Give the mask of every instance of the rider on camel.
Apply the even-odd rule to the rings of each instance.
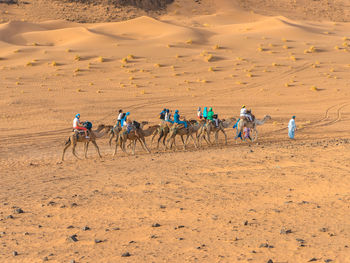
[[[78,114],[80,113],[76,114],[74,119],[73,122],[73,129],[76,130],[83,130],[85,134],[85,136],[88,140],[89,137],[87,133],[87,128],[86,128],[81,124],[80,119],[80,114]]]
[[[251,113],[252,112],[247,110],[245,105],[243,105],[240,112],[240,117],[243,119],[247,119],[247,120],[252,122],[253,121]]]
[[[207,115],[207,120],[212,122],[214,123],[216,127],[218,127],[219,119],[218,120],[218,115],[216,114],[214,114],[212,107],[210,107]]]
[[[179,112],[178,110],[175,110],[174,119],[174,123],[181,124],[183,124],[186,129],[187,127],[187,122],[183,121],[180,121],[180,117]]]

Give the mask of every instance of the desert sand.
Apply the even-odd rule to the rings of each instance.
[[[344,9],[330,3],[326,13],[323,0],[318,8],[310,1],[296,1],[295,9],[290,1],[280,1],[276,7],[263,1],[187,1],[177,1],[161,12],[150,16],[142,11],[132,19],[110,22],[82,23],[60,20],[48,13],[39,18],[17,6],[0,4],[0,12],[5,20],[0,26],[0,182],[0,262],[269,262],[350,262],[350,176],[350,83],[349,79],[350,59],[350,24],[345,1],[338,2]],[[184,152],[179,139],[176,151],[157,150],[147,137],[152,153],[147,155],[138,144],[135,157],[119,152],[114,158],[107,137],[97,140],[103,157],[99,159],[94,148],[90,146],[88,159],[76,160],[68,149],[65,162],[60,162],[64,141],[70,134],[73,117],[79,112],[82,119],[91,121],[96,128],[98,124],[114,125],[120,108],[131,113],[131,119],[159,124],[159,113],[163,108],[178,109],[187,119],[195,118],[197,107],[212,106],[221,118],[237,117],[243,103],[260,119],[268,113],[273,119],[259,128],[259,139],[254,143],[235,141],[233,128],[227,129],[228,146],[220,135],[219,145],[205,145],[197,150],[191,141]],[[297,130],[295,141],[288,139],[286,126],[292,115],[296,115]],[[82,145],[77,145],[78,156],[83,157]]]

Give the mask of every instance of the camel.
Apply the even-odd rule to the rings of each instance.
[[[112,142],[114,137],[116,136],[115,142],[117,143],[119,138],[119,134],[122,129],[122,127],[115,125],[116,126],[111,126],[111,128],[108,134],[109,134],[109,146],[111,146]],[[147,121],[143,121],[140,123],[140,127],[142,127],[147,124],[149,123]]]
[[[72,145],[72,152],[75,157],[79,159],[79,158],[76,154],[75,149],[78,142],[83,142],[84,144],[84,155],[86,159],[87,157],[88,146],[91,141],[93,145],[94,145],[100,158],[102,158],[101,154],[100,153],[99,148],[96,142],[96,139],[103,137],[109,130],[112,127],[101,124],[96,130],[90,130],[89,133],[89,138],[85,138],[85,135],[77,132],[73,131],[65,143],[65,148],[64,146],[62,157],[62,161],[64,161],[64,156],[67,149]],[[100,131],[105,130],[102,132]]]
[[[271,120],[271,116],[267,115],[265,115],[263,119],[260,120],[256,119],[255,118],[253,122],[248,121],[245,119],[240,119],[239,124],[238,122],[237,134],[241,133],[243,137],[243,131],[244,127],[250,128],[251,130],[252,137],[252,141],[256,141],[258,137],[258,132],[256,128],[259,125],[263,125],[266,121]]]
[[[166,150],[167,148],[167,144],[166,146],[165,141],[169,133],[170,129],[170,128],[173,124],[171,122],[167,122],[163,121],[159,126],[157,130],[155,130],[152,137],[151,144],[152,144],[155,137],[155,136],[159,135],[157,142],[157,149],[159,149],[159,144],[161,139],[163,138],[163,144]]]
[[[171,140],[170,146],[170,150],[171,149],[173,145],[176,146],[175,143],[175,139],[176,135],[180,135],[183,144],[184,150],[186,150],[186,146],[189,138],[193,140],[195,146],[197,149],[197,144],[195,139],[193,137],[192,133],[197,133],[200,128],[202,125],[196,121],[194,120],[190,120],[192,121],[187,121],[187,126],[189,127],[185,128],[182,124],[173,123],[175,124],[170,128],[169,134],[169,138],[167,141],[168,145]],[[185,136],[186,134],[186,140],[184,140],[183,136]],[[176,147],[175,148],[174,146],[174,151],[176,148]]]
[[[141,129],[141,131],[143,135],[144,138],[148,137],[154,134],[157,129],[159,129],[159,125],[152,125],[154,126],[150,126],[146,129]],[[130,148],[133,143],[133,152],[135,152],[135,149],[137,141],[138,141],[143,145],[142,139],[139,138],[141,137],[135,137],[133,140],[129,138],[130,142],[128,146]],[[147,149],[147,146],[146,147]]]
[[[136,141],[139,141],[146,152],[150,153],[150,151],[147,146],[145,139],[145,134],[149,136],[153,134],[153,132],[158,128],[156,127],[152,127],[152,126],[148,129],[144,131],[142,129],[144,125],[148,124],[149,123],[144,121],[140,124],[140,128],[133,130],[128,133],[127,133],[125,129],[121,130],[116,138],[116,144],[114,153],[114,157],[117,153],[117,149],[118,145],[117,143],[119,139],[119,145],[122,150],[126,153],[127,153],[125,147],[127,140],[131,141],[129,145],[130,146],[133,142],[133,146],[132,150],[134,156],[135,153],[136,143]]]
[[[236,122],[236,118],[231,117],[233,118],[231,118],[227,120],[224,119],[219,122],[219,126],[217,128],[214,123],[210,121],[207,121],[201,128],[199,132],[197,138],[200,145],[200,140],[201,138],[205,140],[206,141],[208,145],[212,144],[210,138],[210,133],[214,132],[215,137],[215,141],[217,145],[218,143],[218,135],[220,131],[224,134],[225,138],[225,145],[227,145],[227,136],[224,130],[225,129],[230,127]]]

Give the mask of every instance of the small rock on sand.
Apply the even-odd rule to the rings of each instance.
[[[132,255],[128,252],[123,253],[121,256],[124,257],[129,257]]]
[[[78,235],[73,235],[71,236],[70,236],[66,239],[69,241],[73,242],[77,242],[78,241],[77,236]]]
[[[15,208],[14,211],[15,214],[20,214],[25,212],[20,208]]]

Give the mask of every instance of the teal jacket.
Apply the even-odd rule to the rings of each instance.
[[[213,120],[213,118],[214,112],[211,110],[210,109],[207,115],[207,119],[209,120]]]

